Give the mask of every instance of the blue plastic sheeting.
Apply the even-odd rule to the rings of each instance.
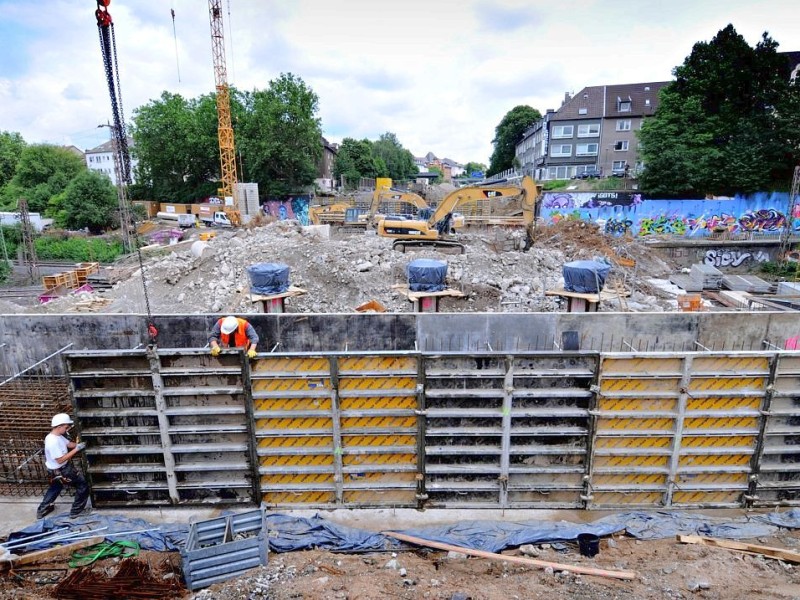
[[[479,520],[400,530],[399,533],[467,548],[495,552],[525,544],[554,543],[575,540],[580,533],[592,533],[601,537],[621,532],[642,540],[671,538],[679,534],[729,539],[746,539],[773,535],[782,529],[800,529],[800,508],[780,513],[756,514],[735,518],[710,517],[695,513],[675,511],[631,512],[609,515],[587,523],[539,520],[513,521],[497,521]],[[319,548],[337,552],[380,552],[400,549],[406,545],[384,535],[331,522],[318,515],[308,518],[272,513],[267,515],[270,549],[275,552],[287,552]],[[73,520],[68,519],[66,514],[50,519],[45,519],[9,536],[11,540],[65,527],[73,531],[109,527],[96,535],[155,528],[150,532],[109,538],[137,541],[143,549],[161,551],[178,550],[185,542],[189,528],[188,524],[151,524],[146,521],[119,516],[105,516],[95,513]],[[47,548],[55,544],[42,542],[26,548],[26,552]]]
[[[565,286],[565,290],[569,292],[582,293],[599,293],[604,287],[605,281],[611,266],[605,263],[596,261],[583,260],[570,262],[563,265],[562,269]]]
[[[251,292],[258,294],[269,295],[283,293],[287,291],[289,287],[289,277],[290,269],[287,265],[279,263],[258,263],[249,266],[246,268],[251,284]]]
[[[410,262],[407,266],[407,274],[410,291],[435,292],[444,290],[446,286],[447,262],[430,259],[418,259]]]

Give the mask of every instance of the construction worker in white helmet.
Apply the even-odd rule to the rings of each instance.
[[[77,443],[68,439],[66,434],[74,423],[67,413],[58,413],[51,419],[51,432],[45,437],[44,446],[45,463],[50,479],[50,485],[41,503],[37,509],[37,519],[41,519],[54,510],[54,504],[65,484],[74,486],[76,491],[74,500],[70,512],[70,519],[79,516],[85,509],[89,495],[89,487],[82,473],[72,464],[71,459],[79,452],[85,449],[85,443]]]
[[[221,347],[238,348],[245,348],[249,358],[255,358],[257,352],[256,348],[259,341],[259,337],[252,325],[244,319],[238,318],[234,316],[227,316],[218,320],[215,324],[209,336],[209,342],[212,356],[217,356],[221,351]]]

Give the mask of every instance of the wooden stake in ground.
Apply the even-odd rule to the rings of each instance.
[[[577,566],[506,555],[471,549],[453,545],[427,540],[421,538],[393,532],[382,532],[382,535],[414,544],[449,551],[459,552],[468,555],[495,560],[509,562],[542,568],[550,567],[555,571],[566,571],[579,574],[628,580],[637,578],[637,573],[632,571],[613,571],[595,568]]]
[[[91,538],[70,543],[23,555],[0,563],[0,569],[25,564],[32,564],[51,559],[60,555],[65,552],[69,554],[75,550],[95,545],[103,542],[104,536],[96,536]]]
[[[762,555],[766,557],[793,563],[800,563],[800,553],[785,549],[756,545],[728,540],[697,536],[677,535],[677,541],[681,543],[690,544],[697,544],[716,547],[753,554]]]

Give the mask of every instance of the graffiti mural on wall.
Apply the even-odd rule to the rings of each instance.
[[[652,235],[674,235],[688,237],[702,237],[725,232],[731,234],[780,235],[788,225],[793,233],[800,233],[800,205],[794,206],[791,216],[787,217],[788,193],[761,193],[724,199],[698,200],[676,200],[648,199],[637,193],[621,192],[544,192],[539,215],[552,224],[565,219],[577,219],[596,222],[610,235],[622,235],[629,234],[642,237]]]
[[[767,262],[771,259],[769,253],[762,251],[754,251],[756,252],[723,249],[721,248],[707,251],[704,258],[704,264],[716,267],[737,267],[746,262],[753,262],[762,263]]]
[[[266,216],[270,216],[278,220],[297,220],[303,225],[309,225],[308,210],[311,198],[308,194],[298,196],[290,196],[286,198],[277,199],[271,198],[262,204],[262,209]]]

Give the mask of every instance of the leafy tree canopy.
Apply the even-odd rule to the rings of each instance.
[[[465,172],[465,176],[471,176],[472,173],[478,172],[486,174],[487,168],[485,164],[471,161],[471,162],[466,163],[465,168],[464,166]]]
[[[410,179],[418,173],[418,169],[415,163],[413,154],[402,146],[394,133],[386,132],[379,137],[372,145],[372,151],[374,156],[378,159],[382,159],[385,164],[385,170],[380,175],[390,177],[396,181],[401,181]]]
[[[520,105],[515,107],[505,115],[495,129],[495,136],[492,141],[494,148],[487,174],[491,175],[496,174],[511,168],[514,164],[516,146],[525,130],[541,118],[541,113],[532,107],[524,105]]]
[[[116,189],[108,177],[94,171],[85,170],[72,179],[62,193],[55,195],[50,202],[50,212],[53,216],[57,225],[74,230],[88,228],[91,233],[98,234],[113,224],[117,215],[118,201]]]
[[[800,157],[800,134],[798,110],[800,106],[800,84],[790,82],[788,61],[777,53],[778,44],[765,33],[754,48],[729,24],[709,42],[698,42],[683,64],[674,69],[676,80],[661,90],[659,107],[655,115],[645,121],[639,134],[646,168],[641,177],[642,187],[652,193],[671,196],[744,193],[786,186],[794,165]]]
[[[15,132],[2,131],[0,134],[0,189],[11,180],[15,173],[17,164],[21,155],[22,151],[27,145],[19,133]]]
[[[360,177],[373,178],[381,176],[382,170],[386,168],[385,163],[380,164],[372,154],[372,144],[368,139],[358,140],[351,138],[345,138],[340,145],[334,165],[334,175],[338,180],[343,176],[349,182],[356,182]]]

